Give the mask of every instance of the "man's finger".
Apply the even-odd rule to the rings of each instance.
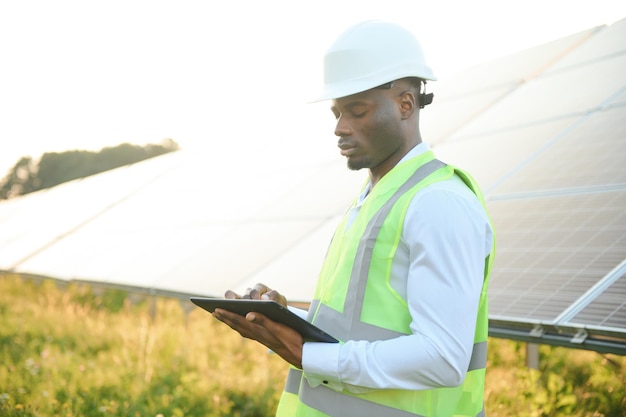
[[[275,301],[286,307],[287,306],[287,302],[286,298],[275,290],[268,289],[269,291],[264,294],[262,298]]]
[[[227,290],[225,293],[224,298],[229,299],[241,299],[242,297],[233,291],[231,290]]]
[[[250,297],[252,299],[261,299],[262,296],[270,290],[266,285],[259,283],[254,286],[254,288],[249,291]]]

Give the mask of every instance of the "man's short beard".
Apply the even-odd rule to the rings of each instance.
[[[347,167],[351,170],[356,171],[360,170],[364,168],[369,168],[370,162],[369,160],[352,160],[348,159],[347,162]]]

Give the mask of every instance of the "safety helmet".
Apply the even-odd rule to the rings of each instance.
[[[403,27],[393,23],[373,20],[363,22],[353,26],[340,35],[327,51],[324,58],[324,85],[322,94],[313,101],[319,101],[340,98],[364,91],[404,77],[417,77],[424,80],[436,80],[431,69],[426,63],[422,48],[413,34]]]

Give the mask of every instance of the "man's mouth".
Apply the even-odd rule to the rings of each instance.
[[[340,152],[342,156],[349,156],[356,151],[356,147],[347,143],[340,142],[339,141],[338,146],[340,148]]]

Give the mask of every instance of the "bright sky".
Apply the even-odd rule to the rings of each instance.
[[[39,157],[43,152],[76,149],[94,150],[127,142],[145,145],[170,137],[187,149],[210,152],[226,152],[230,158],[238,151],[267,143],[327,139],[333,150],[332,117],[325,104],[305,104],[321,82],[321,64],[324,51],[341,31],[357,21],[374,18],[400,22],[416,33],[440,82],[471,66],[591,28],[626,18],[626,0],[529,0],[525,1],[467,0],[318,0],[314,1],[268,0],[213,1],[209,0],[102,0],[18,0],[0,2],[0,178],[23,156]],[[436,92],[436,82],[429,88]]]

